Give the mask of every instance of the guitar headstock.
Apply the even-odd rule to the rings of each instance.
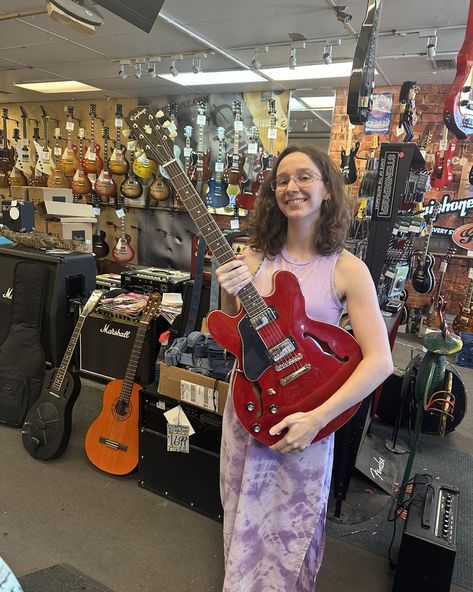
[[[186,139],[190,139],[192,136],[193,129],[191,125],[186,125],[184,128],[184,136]]]
[[[174,121],[177,115],[177,111],[178,107],[177,108],[177,103],[173,102],[170,102],[168,105],[168,115],[171,121]]]
[[[6,108],[2,108],[2,119],[7,120],[8,118],[8,109]]]
[[[149,106],[144,106],[138,106],[131,110],[126,118],[131,130],[140,143],[147,155],[152,154],[161,165],[169,161],[174,159],[174,144],[171,137],[164,124],[160,122],[164,115],[161,111],[155,115]]]
[[[17,141],[19,141],[20,137],[20,130],[18,128],[14,128],[13,133],[13,139]]]
[[[28,116],[26,111],[24,107],[20,105],[19,107],[22,113],[21,118],[25,120],[28,119]]]
[[[118,118],[123,118],[122,104],[118,104],[117,102],[115,113],[115,117]]]
[[[444,258],[447,263],[449,262],[455,253],[456,251],[456,247],[452,245],[450,245]]]
[[[156,292],[149,295],[148,300],[146,306],[142,312],[141,321],[148,323],[157,315],[161,301],[161,294]]]
[[[66,115],[68,119],[73,119],[74,117],[74,107],[72,106],[67,106]]]
[[[95,118],[96,116],[96,104],[90,104],[89,116],[92,118]]]
[[[203,100],[199,100],[197,104],[197,115],[204,116],[207,114],[207,101]]]
[[[232,105],[232,109],[233,115],[237,118],[241,117],[241,101],[233,101]]]
[[[90,314],[96,307],[102,298],[105,293],[101,290],[94,290],[87,301],[84,305],[81,312],[82,316],[86,316]]]
[[[274,99],[268,99],[268,115],[276,115],[276,100]]]
[[[217,128],[217,138],[219,142],[223,142],[225,138],[225,128],[220,126],[220,127]]]

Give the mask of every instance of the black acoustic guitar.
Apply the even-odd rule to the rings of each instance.
[[[94,309],[104,294],[101,290],[95,290],[83,308],[74,330],[59,368],[54,368],[47,373],[39,399],[29,410],[23,423],[22,434],[23,445],[33,457],[42,460],[49,460],[61,456],[67,447],[70,439],[73,407],[80,392],[81,385],[78,373],[69,371],[70,362],[84,322],[86,318]]]
[[[368,0],[366,13],[357,42],[350,79],[349,86],[347,106],[347,111],[350,121],[354,125],[364,124],[367,120],[372,107],[374,86],[375,64],[377,37],[381,11],[382,0]]]
[[[433,255],[428,252],[431,237],[433,232],[434,224],[441,207],[440,203],[435,206],[427,228],[426,244],[422,253],[415,253],[416,261],[412,277],[412,284],[417,293],[428,294],[435,288],[435,277],[433,270],[435,263],[435,259]]]

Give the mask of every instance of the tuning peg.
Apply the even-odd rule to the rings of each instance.
[[[176,131],[174,130],[169,132],[169,136],[172,138],[174,138],[178,135]]]
[[[163,116],[165,115],[164,112],[162,110],[160,110],[156,113],[156,117],[159,118],[165,117]]]

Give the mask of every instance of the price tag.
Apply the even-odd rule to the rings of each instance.
[[[443,138],[440,142],[439,146],[439,150],[441,151],[445,151],[447,148],[448,143],[447,140],[443,140]]]
[[[125,216],[125,210],[124,212],[123,208],[119,208],[121,209],[116,210],[116,216],[120,219],[124,218]]]
[[[96,153],[94,152],[89,148],[87,149],[86,158],[87,160],[94,161],[96,160]]]
[[[277,135],[277,129],[273,127],[270,127],[269,129],[268,127],[268,131],[267,135],[268,139],[276,139]]]
[[[250,154],[257,154],[258,152],[258,144],[255,142],[249,142],[247,148],[247,153]]]
[[[134,151],[136,147],[136,141],[130,141],[128,142],[127,143],[127,150],[130,151]]]
[[[66,124],[66,130],[69,131],[73,131],[74,129],[74,122],[72,121],[67,121]]]
[[[241,120],[235,120],[234,123],[234,130],[238,132],[239,131],[243,131],[243,121]]]
[[[62,155],[62,151],[61,147],[54,147],[54,155],[56,156],[60,156]]]
[[[206,124],[206,116],[201,114],[200,114],[196,116],[196,121],[198,125],[205,126]]]
[[[395,130],[396,136],[397,137],[401,136],[404,132],[404,130],[403,126],[396,126]]]
[[[190,147],[184,147],[183,153],[185,157],[187,157],[191,156],[192,152],[192,148]]]
[[[123,125],[123,119],[121,118],[115,118],[115,127],[117,128],[121,128]]]
[[[224,168],[224,163],[222,162],[216,162],[215,165],[215,172],[223,172]]]
[[[184,425],[178,425],[167,423],[167,452],[174,452],[189,453],[189,427]]]
[[[45,150],[42,155],[42,161],[45,162],[49,162],[50,160],[50,155],[48,150]]]
[[[234,218],[230,220],[230,226],[232,230],[237,230],[240,228],[240,224],[238,219],[236,218]]]
[[[392,270],[388,269],[385,273],[384,275],[387,277],[392,278],[396,277],[395,276],[395,274]]]
[[[94,215],[97,217],[99,217],[101,212],[101,209],[98,207],[94,207],[93,210]]]

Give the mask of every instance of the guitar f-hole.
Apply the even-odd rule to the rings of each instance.
[[[347,363],[349,360],[349,356],[341,357],[332,349],[328,343],[320,339],[309,333],[304,333],[304,338],[310,338],[315,344],[324,354],[332,357],[341,363]]]

